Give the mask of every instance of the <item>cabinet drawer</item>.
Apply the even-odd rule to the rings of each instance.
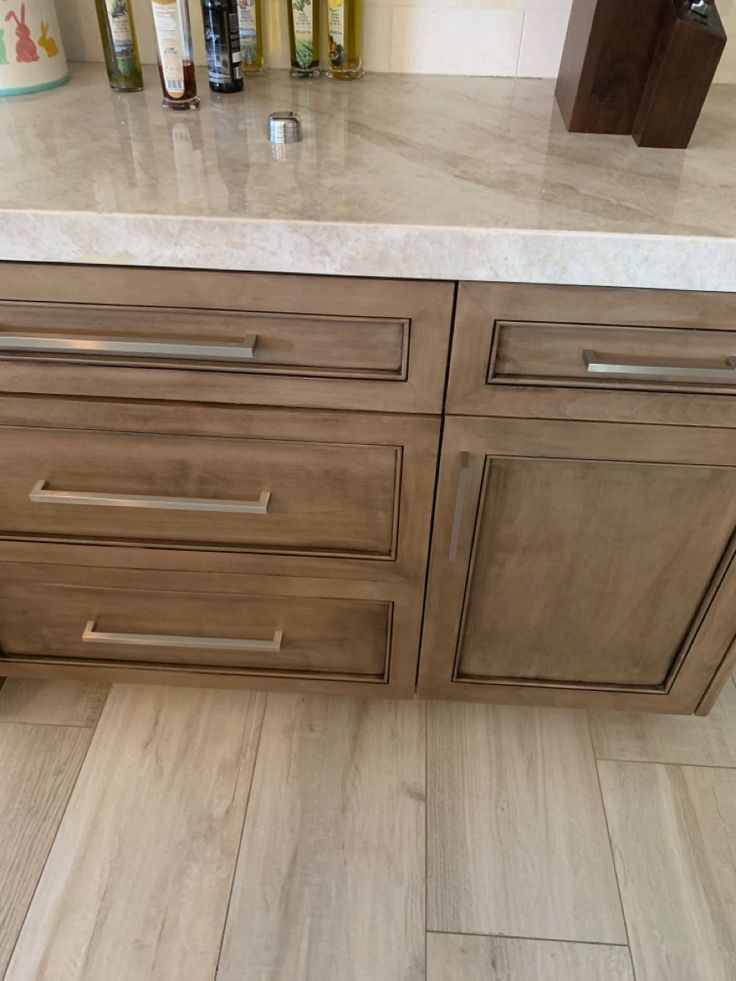
[[[309,677],[328,676],[385,683],[388,675],[393,605],[389,601],[334,598],[330,596],[281,596],[277,578],[266,593],[253,595],[110,588],[53,583],[0,582],[0,649],[4,658],[41,658],[52,661],[192,668],[203,670]]]
[[[707,387],[736,391],[736,331],[710,331],[625,327],[613,325],[591,325],[509,322],[497,322],[487,378],[488,384],[529,384],[603,386],[611,388],[660,388],[671,390]]]
[[[396,555],[397,499],[401,469],[401,447],[321,441],[318,429],[312,438],[291,439],[199,437],[166,434],[2,427],[0,431],[0,459],[4,473],[0,486],[0,533],[9,536],[64,540],[352,556],[391,559]]]
[[[593,288],[463,283],[460,288],[446,407],[450,413],[485,415],[573,416],[578,413],[585,418],[615,418],[619,412],[622,421],[646,421],[649,412],[662,414],[651,421],[698,423],[702,411],[713,413],[713,396],[736,393],[736,299],[735,295]]]
[[[441,412],[445,363],[449,340],[453,287],[447,284],[166,270],[71,267],[0,266],[0,383],[5,390],[125,397],[141,397],[254,404],[296,405],[426,412]]]

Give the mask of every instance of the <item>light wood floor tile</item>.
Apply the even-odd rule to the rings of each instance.
[[[603,761],[599,768],[629,932],[637,981],[732,981],[736,976],[736,770]]]
[[[628,947],[577,943],[431,933],[428,937],[427,981],[634,981]]]
[[[736,686],[729,680],[709,716],[702,718],[678,716],[619,713],[597,713],[591,716],[591,726],[596,756],[600,759],[643,761],[736,767]]]
[[[209,981],[213,977],[247,800],[262,716],[263,696],[241,692],[135,686],[113,686],[9,966],[5,981]]]
[[[218,981],[416,981],[424,978],[424,863],[425,855],[424,766],[424,709],[422,703],[270,695],[218,974]]]
[[[2,724],[0,728],[0,979],[6,968],[32,897],[92,735],[91,730],[45,726]]]
[[[495,934],[552,939],[625,943],[626,938],[585,713],[509,706],[487,706],[439,702],[428,705],[428,789],[429,929],[449,932]]]
[[[9,678],[0,692],[0,722],[17,722],[94,727],[103,709],[109,690],[109,685],[100,683],[68,681],[43,681],[20,678]]]

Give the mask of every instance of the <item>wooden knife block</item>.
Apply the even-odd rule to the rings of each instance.
[[[687,148],[712,82],[727,40],[721,19],[715,6],[711,7],[707,22],[700,21],[692,15],[683,16],[680,5],[666,0],[662,13],[658,38],[641,103],[633,129],[634,138],[639,146]]]
[[[569,131],[633,135],[641,146],[682,147],[688,144],[727,39],[716,9],[712,7],[707,22],[690,13],[680,0],[574,0],[556,90],[557,102]]]

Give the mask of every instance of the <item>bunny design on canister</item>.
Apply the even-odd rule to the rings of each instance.
[[[48,57],[51,58],[55,57],[59,51],[57,43],[53,36],[48,36],[48,22],[41,20],[41,34],[37,41],[38,45],[44,49]]]
[[[6,65],[8,64],[4,39],[5,31],[4,29],[0,29],[0,65]]]
[[[26,63],[35,62],[39,60],[36,46],[33,41],[30,30],[25,21],[25,2],[21,6],[21,17],[19,19],[15,11],[11,11],[5,16],[5,21],[15,20],[16,24],[16,61],[19,63]]]

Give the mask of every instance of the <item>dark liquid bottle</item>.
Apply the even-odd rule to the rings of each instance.
[[[163,94],[163,108],[179,110],[195,109],[199,106],[192,53],[191,33],[187,0],[151,0],[156,38],[159,71]]]
[[[174,84],[165,74],[163,66],[159,63],[159,75],[164,97],[163,102],[164,108],[183,109],[194,109],[199,107],[199,100],[197,93],[194,63],[190,61],[183,61],[181,72],[182,81],[174,80]],[[170,94],[173,90],[174,95]]]
[[[202,0],[202,10],[209,81],[210,89],[216,92],[225,93],[240,92],[243,88],[243,80],[237,0]]]

